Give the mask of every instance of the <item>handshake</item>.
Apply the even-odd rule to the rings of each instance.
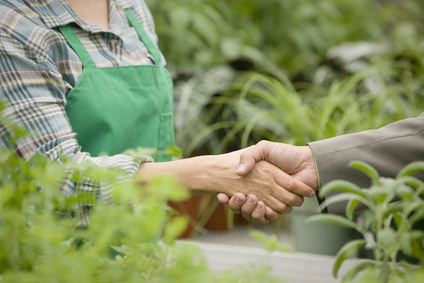
[[[286,214],[291,212],[293,207],[298,207],[302,205],[305,197],[313,197],[318,187],[318,177],[317,170],[313,154],[309,146],[295,146],[287,144],[262,141],[257,144],[241,151],[237,175],[242,179],[248,179],[247,184],[243,189],[230,194],[226,193],[218,193],[217,198],[220,203],[227,204],[236,213],[242,213],[243,217],[255,224],[259,225],[263,225],[281,218],[282,214]]]

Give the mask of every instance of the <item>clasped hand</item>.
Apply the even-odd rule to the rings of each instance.
[[[313,197],[318,186],[318,180],[316,167],[312,151],[308,146],[296,146],[280,143],[275,143],[266,141],[262,141],[257,144],[246,149],[240,154],[240,163],[237,172],[238,175],[243,177],[248,182],[254,182],[256,188],[260,187],[265,175],[269,183],[263,183],[262,190],[251,190],[247,192],[241,190],[230,195],[223,193],[218,193],[217,197],[219,202],[223,204],[228,204],[231,209],[236,213],[242,213],[243,217],[255,224],[262,225],[266,224],[270,221],[274,221],[280,219],[283,214],[291,212],[293,207],[301,206],[303,202],[303,197]]]

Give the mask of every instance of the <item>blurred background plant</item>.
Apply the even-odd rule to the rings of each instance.
[[[420,1],[400,1],[362,0],[354,1],[324,0],[282,1],[278,0],[260,1],[232,1],[186,0],[177,2],[169,0],[159,1],[147,0],[155,20],[160,45],[175,79],[177,140],[187,156],[208,153],[217,153],[249,144],[263,138],[300,144],[311,140],[378,126],[394,120],[416,115],[422,105],[424,22],[421,15],[424,10],[424,4]],[[311,113],[285,119],[293,119],[293,124],[287,126],[293,130],[305,115],[319,115],[315,109],[321,109],[324,100],[353,101],[362,96],[368,97],[359,99],[384,105],[389,108],[383,114],[378,111],[369,114],[379,122],[364,118],[371,123],[357,123],[355,127],[338,126],[338,130],[322,128],[329,117],[319,122],[324,124],[318,128],[305,125],[306,132],[316,132],[294,137],[290,134],[269,134],[267,130],[251,138],[250,142],[242,139],[232,139],[233,146],[215,145],[222,137],[215,128],[220,127],[214,122],[233,121],[240,124],[250,124],[252,115],[242,115],[240,111],[253,112],[270,107],[287,116],[287,111],[296,111],[299,115],[306,109],[288,109],[292,107],[310,108]],[[259,107],[253,88],[262,88],[269,98],[280,95],[283,90],[299,100],[296,105],[285,105],[286,101],[278,100],[262,102],[267,107]],[[201,129],[215,134],[202,141],[198,136]],[[285,131],[274,126],[280,124],[281,116],[272,122],[276,131]],[[252,78],[246,78],[246,72],[259,72]],[[266,80],[273,81],[274,88],[269,84],[259,87]],[[336,109],[342,103],[331,102]],[[398,103],[404,103],[403,109],[398,108]],[[408,109],[412,104],[418,111]],[[232,116],[235,104],[238,111]],[[272,119],[274,113],[270,113],[268,121]],[[280,89],[275,89],[276,84],[281,84]],[[195,137],[197,144],[190,143]],[[216,104],[220,104],[222,108],[217,109]],[[394,100],[399,100],[392,106]]]
[[[175,121],[177,145],[182,148],[184,157],[206,154],[219,154],[254,144],[263,139],[301,145],[314,140],[379,127],[396,120],[419,115],[424,107],[424,21],[422,17],[424,2],[413,0],[359,0],[355,1],[325,0],[321,1],[307,0],[296,1],[276,0],[259,1],[255,0],[202,0],[162,1],[146,0],[154,16],[160,47],[165,56],[175,82]],[[202,207],[216,207],[217,203],[211,198],[202,202]],[[200,216],[194,216],[194,221],[200,221]],[[228,225],[232,225],[231,212]]]
[[[163,204],[169,200],[180,201],[188,197],[188,192],[182,188],[173,176],[162,176],[154,179],[142,187],[132,180],[126,180],[125,173],[116,168],[101,168],[93,164],[77,165],[70,160],[63,163],[48,160],[45,155],[36,155],[27,161],[19,159],[13,150],[0,148],[0,282],[32,283],[43,282],[172,282],[233,282],[239,266],[233,271],[229,268],[221,273],[214,272],[209,268],[204,255],[198,247],[188,243],[176,243],[175,239],[183,232],[188,220]],[[76,192],[71,196],[64,196],[60,190],[63,179],[80,180],[88,178],[93,182],[107,184],[112,193],[111,201],[103,204],[96,196],[99,192]],[[256,280],[243,282],[277,282],[272,276],[270,267],[261,265],[249,270],[245,270],[243,276]],[[2,105],[0,101],[0,124],[8,123],[10,131],[8,136],[11,140],[25,136],[25,132],[15,125],[12,125],[1,116]],[[78,212],[77,207],[88,208],[81,216]],[[272,248],[276,249],[281,247],[273,243]]]

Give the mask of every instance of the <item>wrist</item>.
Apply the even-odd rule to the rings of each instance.
[[[193,192],[222,192],[219,190],[219,176],[225,173],[225,170],[231,170],[227,164],[221,160],[220,156],[199,156],[175,161],[156,163],[143,163],[140,167],[139,171],[142,177],[141,180],[142,183],[149,181],[149,179],[155,176],[168,175],[170,174],[175,176],[181,184],[181,185]]]
[[[318,190],[320,186],[320,182],[319,177],[317,164],[313,152],[312,148],[308,145],[306,147],[305,145],[306,158],[305,160],[307,165],[305,165],[309,168],[310,174],[310,185],[314,190]]]

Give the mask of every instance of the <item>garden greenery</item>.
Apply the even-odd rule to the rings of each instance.
[[[184,231],[188,220],[163,204],[169,200],[180,201],[188,197],[188,192],[171,176],[162,176],[151,180],[148,184],[141,186],[132,180],[125,180],[125,174],[118,169],[102,168],[92,164],[76,164],[70,160],[60,163],[48,160],[45,155],[36,155],[28,160],[21,160],[13,150],[0,148],[0,282],[32,283],[41,282],[184,282],[234,282],[242,276],[245,282],[278,282],[271,274],[271,268],[267,266],[251,266],[248,271],[240,267],[230,268],[220,273],[212,272],[199,248],[187,243],[176,243],[176,238]],[[90,181],[107,183],[112,191],[112,203],[102,203],[96,196],[99,192],[76,192],[71,196],[65,197],[60,190],[64,180],[70,178],[78,182],[90,177]],[[8,139],[12,141],[23,137],[26,133],[1,115],[2,104],[0,103],[0,125],[8,125]],[[269,249],[282,249],[282,245],[276,243],[274,238],[268,239],[258,231],[254,235]],[[76,206],[85,206],[91,208],[83,215],[76,214]],[[171,152],[179,153],[174,148]],[[146,153],[143,149],[138,153]],[[133,156],[138,151],[132,151]]]
[[[302,145],[313,140],[374,128],[404,118],[417,116],[423,110],[424,68],[423,54],[424,28],[422,15],[423,1],[399,1],[360,0],[354,1],[324,0],[320,1],[310,0],[295,1],[277,0],[260,1],[254,0],[184,0],[176,2],[172,0],[154,1],[146,0],[154,18],[160,46],[174,78],[176,99],[175,103],[176,141],[183,150],[185,157],[226,152],[254,144],[262,139],[291,143]]]
[[[333,275],[337,277],[339,269],[344,261],[366,245],[372,248],[373,260],[362,260],[344,274],[342,282],[422,282],[424,278],[424,231],[417,228],[417,223],[424,220],[424,182],[412,175],[418,172],[424,171],[424,162],[420,161],[411,163],[398,173],[395,179],[380,177],[378,173],[374,168],[363,162],[354,161],[349,165],[360,170],[371,178],[372,183],[370,188],[361,188],[350,182],[339,180],[330,182],[321,189],[319,195],[323,197],[330,192],[337,191],[341,193],[327,199],[322,205],[323,208],[339,202],[347,202],[346,209],[346,217],[337,215],[323,214],[310,217],[308,221],[320,221],[354,229],[359,232],[362,238],[348,242],[337,253],[333,269]],[[403,260],[399,261],[399,256],[401,252],[411,259],[416,259],[417,264],[410,264]],[[357,208],[361,206],[366,207],[357,212]]]

